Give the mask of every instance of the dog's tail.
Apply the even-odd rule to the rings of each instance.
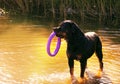
[[[98,58],[100,65],[100,69],[103,70],[103,64],[102,60],[103,58],[102,47],[102,43],[99,37],[97,35],[97,39],[96,50],[96,55]]]

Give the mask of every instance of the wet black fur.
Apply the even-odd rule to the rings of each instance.
[[[57,37],[64,38],[66,40],[67,44],[67,51],[68,63],[70,70],[70,74],[73,75],[74,67],[74,60],[76,60],[80,61],[81,66],[81,70],[80,73],[81,71],[80,77],[83,78],[84,76],[85,69],[87,65],[87,59],[92,56],[95,51],[96,55],[98,58],[100,65],[100,69],[103,70],[103,64],[102,60],[103,56],[102,51],[102,45],[100,39],[97,34],[93,32],[89,32],[84,34],[79,28],[77,24],[70,20],[66,20],[61,23],[60,24],[58,27],[56,27],[53,29],[56,34]]]

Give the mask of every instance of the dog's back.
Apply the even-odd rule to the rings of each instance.
[[[95,40],[97,40],[94,38],[98,38],[98,35],[94,32],[89,32],[85,33],[85,35],[88,39]]]

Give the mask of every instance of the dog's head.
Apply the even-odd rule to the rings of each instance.
[[[57,37],[64,38],[68,38],[75,34],[80,33],[82,31],[78,28],[77,24],[70,20],[66,20],[62,22],[61,22],[59,26],[58,27],[54,27],[53,29]]]

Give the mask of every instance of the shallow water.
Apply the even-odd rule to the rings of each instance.
[[[48,56],[46,52],[46,48],[47,40],[52,30],[51,28],[47,28],[43,25],[25,24],[27,23],[23,24],[0,24],[0,84],[70,84],[70,79],[69,70],[67,62],[66,51],[66,42],[62,39],[61,47],[57,56],[53,57]],[[107,30],[99,29],[94,32],[98,33],[102,41],[103,47],[103,51],[104,57],[103,62],[104,60],[104,72],[108,78],[112,81],[113,84],[119,84],[120,82],[120,39],[120,31],[118,30]],[[96,73],[99,67],[98,61],[95,55],[93,55],[88,61],[88,68],[92,73]],[[79,62],[75,61],[75,75],[78,79],[79,75]],[[55,38],[52,43],[52,49],[56,48],[55,47],[57,38]],[[86,30],[84,31],[94,31],[95,30]]]

